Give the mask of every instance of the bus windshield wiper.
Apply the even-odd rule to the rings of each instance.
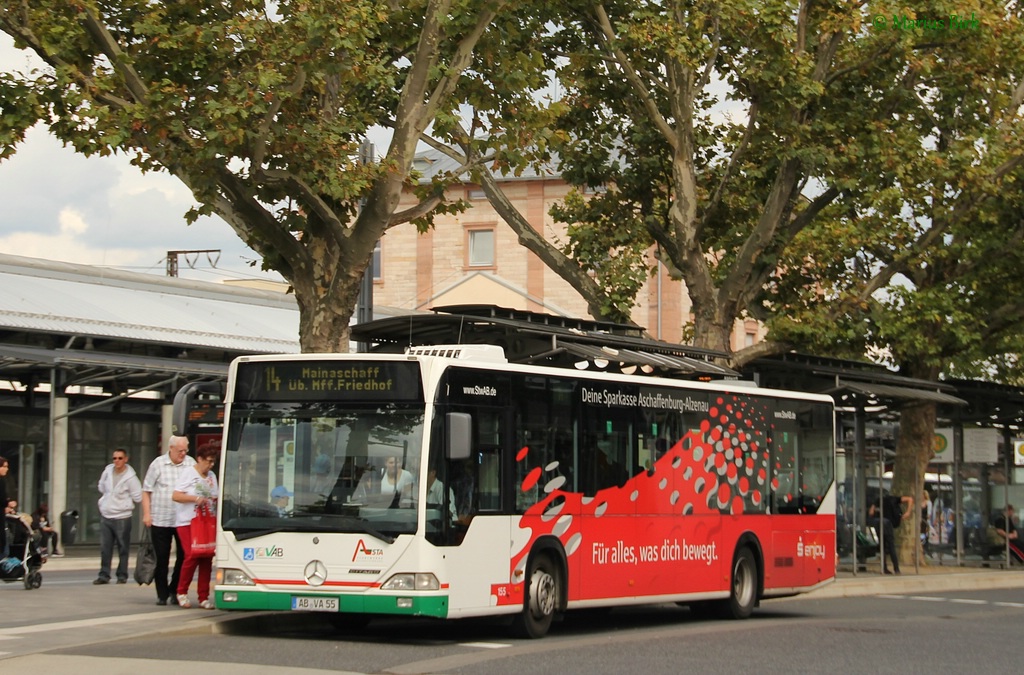
[[[236,541],[242,541],[267,535],[287,531],[294,531],[290,528],[279,527],[277,528],[257,529],[240,532],[234,531]]]
[[[236,541],[242,541],[281,532],[303,532],[307,531],[328,532],[338,532],[337,526],[310,522],[300,520],[289,525],[269,528],[263,528],[248,530],[241,528],[227,530],[234,532]],[[348,516],[344,518],[346,525],[357,531],[368,534],[389,544],[395,543],[395,537],[384,533],[370,526],[365,519]]]

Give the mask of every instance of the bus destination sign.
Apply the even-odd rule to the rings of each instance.
[[[239,363],[236,377],[236,401],[418,401],[423,400],[419,366],[416,362],[316,360],[298,361],[266,361]]]

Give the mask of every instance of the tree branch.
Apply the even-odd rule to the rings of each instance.
[[[743,367],[754,360],[759,358],[773,356],[785,353],[792,350],[795,346],[788,342],[767,340],[742,349],[733,353],[729,360],[730,367],[738,369]]]
[[[84,17],[83,23],[93,42],[107,58],[115,70],[120,74],[125,86],[131,94],[136,103],[145,103],[148,98],[148,90],[144,82],[138,75],[132,66],[129,58],[122,50],[107,28],[93,12],[85,2],[78,6],[78,10]]]
[[[442,201],[441,197],[432,197],[425,200],[421,200],[418,204],[402,211],[394,213],[389,220],[387,227],[391,227],[403,223],[425,216],[435,209]]]
[[[703,72],[696,85],[696,90],[701,91],[710,84],[711,78],[720,53],[721,45],[721,39],[718,7],[714,6],[712,17],[713,29],[713,37],[711,54],[707,61]]]
[[[606,295],[593,278],[581,269],[577,263],[550,244],[521,214],[498,186],[492,174],[484,169],[480,177],[481,186],[497,213],[517,235],[519,243],[540,258],[546,266],[570,283],[580,294],[587,303],[589,313],[596,318],[611,319],[622,322],[622,317],[609,317],[602,305]],[[625,319],[631,325],[635,325],[632,321]]]
[[[64,72],[81,87],[83,91],[88,92],[96,101],[117,109],[125,109],[132,103],[128,100],[102,90],[91,77],[82,72],[80,67],[48,51],[27,24],[27,17],[21,16],[22,22],[16,24],[7,19],[12,12],[6,11],[0,15],[0,26],[5,33],[25,43],[29,49],[45,63],[55,70]]]
[[[328,226],[330,232],[341,233],[349,227],[339,219],[332,208],[327,204],[313,188],[297,176],[287,170],[279,169],[270,169],[262,172],[268,186],[276,184],[284,184],[291,185],[298,193],[297,199],[306,208]]]
[[[293,269],[306,257],[301,245],[293,236],[289,236],[287,231],[261,203],[253,197],[242,181],[226,167],[218,167],[215,172],[219,189],[212,204],[216,212],[246,244],[266,258],[283,260]],[[197,191],[189,175],[179,171],[174,174],[192,190],[201,203],[206,197]],[[287,278],[292,279],[285,270],[277,269]]]
[[[1004,305],[992,312],[986,321],[984,328],[981,332],[984,338],[989,339],[1009,330],[1018,331],[1024,319],[1024,302],[1012,302]]]
[[[741,308],[743,289],[748,286],[754,269],[759,259],[771,244],[778,230],[797,183],[799,168],[799,160],[789,159],[783,162],[776,175],[771,191],[766,199],[757,223],[738,251],[730,272],[721,286],[719,293],[726,303],[734,305],[737,309]]]
[[[931,246],[959,219],[965,216],[985,198],[966,199],[962,197],[952,211],[943,218],[932,222],[932,227],[899,254],[877,274],[867,282],[856,298],[858,302],[864,302],[880,289],[888,284],[895,275],[906,270],[909,261]],[[990,184],[998,182],[1024,162],[1024,157],[1017,156],[1001,164],[992,174],[986,182]]]
[[[648,116],[673,150],[677,150],[678,141],[675,130],[661,113],[653,96],[644,84],[629,59],[624,52],[613,47],[616,38],[609,18],[602,4],[594,6],[594,13],[600,28],[600,35],[606,48],[632,88],[637,92],[645,109],[647,110]]]
[[[711,215],[716,209],[723,195],[725,186],[729,179],[735,166],[749,144],[760,109],[759,105],[755,100],[751,105],[749,113],[748,123],[740,143],[733,152],[716,189],[704,211],[702,218],[701,227],[705,227]]]
[[[486,3],[487,9],[481,11],[473,28],[468,34],[464,35],[450,60],[444,76],[440,78],[429,97],[424,108],[424,114],[429,119],[433,119],[441,102],[447,99],[453,91],[459,79],[467,68],[471,65],[476,46],[488,27],[497,15],[497,11],[505,5],[505,0],[498,2],[492,2]]]
[[[832,185],[827,190],[817,197],[802,211],[794,217],[789,217],[786,223],[781,226],[781,233],[774,236],[773,243],[782,251],[804,228],[808,227],[821,211],[835,201],[842,192]],[[761,291],[771,274],[779,268],[775,265],[754,265],[756,273],[752,273],[741,292],[737,297],[738,306],[745,309]]]
[[[262,167],[268,148],[267,138],[269,134],[271,125],[284,104],[284,97],[275,95],[274,100],[258,126],[257,137],[253,142],[253,151],[250,158],[252,171],[257,173],[262,172]],[[285,90],[288,94],[295,95],[301,91],[306,81],[306,73],[305,68],[299,66],[295,77],[292,82]]]

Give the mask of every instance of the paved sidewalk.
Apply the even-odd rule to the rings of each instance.
[[[885,594],[936,592],[956,590],[981,590],[997,588],[1024,588],[1024,568],[1014,568],[1007,570],[944,566],[921,567],[916,573],[913,568],[904,571],[902,575],[881,575],[876,572],[859,572],[856,576],[848,571],[840,571],[835,582],[801,597],[810,598],[852,597]]]

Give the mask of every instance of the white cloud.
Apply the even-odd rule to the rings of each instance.
[[[151,268],[158,273],[162,270],[158,252],[154,250],[130,249],[96,249],[77,237],[78,233],[70,228],[56,235],[43,234],[27,232],[19,232],[0,237],[0,251],[10,254],[41,259],[92,265],[109,266],[146,271],[138,268]]]
[[[67,235],[84,234],[88,227],[81,213],[75,209],[68,207],[61,210],[59,217],[61,235]]]
[[[277,273],[266,273],[248,263],[260,257],[243,243],[220,218],[205,217],[188,226],[184,215],[195,203],[190,192],[179,180],[165,173],[144,174],[124,156],[87,158],[65,147],[42,126],[32,128],[14,156],[0,164],[0,253],[163,274],[168,251],[215,249],[222,251],[213,268],[214,261],[198,255],[193,269],[183,257],[178,266],[180,277],[216,281],[226,278],[281,278]],[[11,38],[0,32],[0,72],[27,71],[40,64],[29,52],[15,49]]]

